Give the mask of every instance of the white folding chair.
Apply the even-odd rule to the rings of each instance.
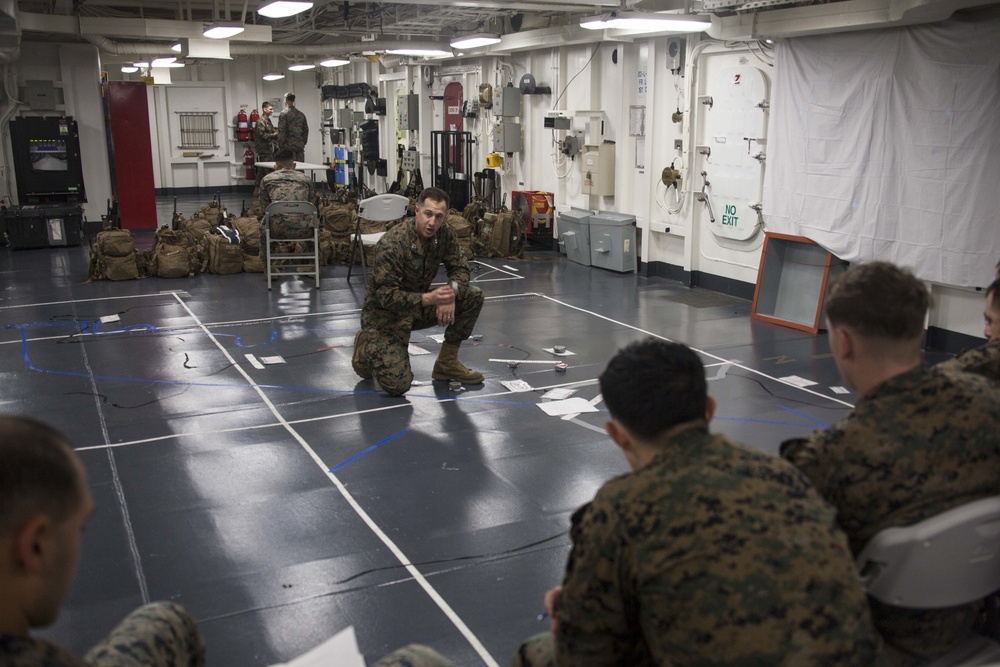
[[[869,595],[888,605],[914,609],[943,609],[990,598],[1000,589],[1000,496],[983,499],[960,506],[909,526],[887,528],[875,535],[857,557],[856,563]],[[984,665],[1000,661],[1000,642],[970,632],[968,639],[957,648],[931,663],[931,667],[944,667]]]
[[[350,265],[348,273],[348,281],[352,274],[355,252],[360,249],[363,274],[365,283],[367,284],[366,262],[364,248],[377,244],[385,232],[366,234],[361,234],[361,220],[384,222],[396,220],[404,216],[410,200],[403,196],[395,194],[383,194],[367,198],[359,203],[355,229],[350,254]]]
[[[272,288],[272,278],[284,275],[312,276],[315,280],[315,287],[319,289],[320,279],[319,216],[316,206],[309,202],[297,201],[281,201],[271,203],[265,211],[262,221],[265,245],[265,262],[268,290]],[[272,235],[271,223],[274,216],[290,214],[301,216],[302,226],[310,227],[311,237],[301,238],[279,238]],[[302,244],[308,247],[308,251],[300,252],[283,252],[277,247],[281,244]]]

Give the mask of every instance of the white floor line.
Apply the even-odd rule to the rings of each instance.
[[[149,294],[129,295],[103,297],[87,299],[78,299],[48,302],[14,305],[0,306],[0,310],[36,307],[55,305],[59,305],[116,300],[158,297],[170,297],[172,293],[153,293]]]
[[[115,460],[113,451],[108,449],[106,455],[111,473],[115,494],[122,513],[122,519],[130,552],[133,559],[134,571],[137,579],[141,599],[144,605],[150,602],[147,583],[142,563],[141,555],[138,548],[127,503]],[[84,365],[90,378],[90,382],[94,397],[95,406],[103,437],[107,444],[110,440],[106,420],[100,402],[98,389],[85,348],[82,352]]]
[[[541,293],[536,293],[536,295],[564,306],[596,317],[662,340],[671,341],[669,338],[614,319],[559,300]],[[733,362],[733,366],[772,380],[785,385],[848,407],[853,408],[853,404],[796,385],[744,365]],[[709,357],[724,362],[729,361],[714,354],[689,346],[692,350]]]
[[[325,463],[299,433],[283,417],[261,388],[254,385],[253,380],[205,326],[201,324],[196,314],[177,296],[178,301],[194,321],[199,324],[216,346],[253,387],[275,417],[309,455],[369,528],[397,558],[415,580],[465,638],[489,667],[500,667],[475,635],[450,606],[391,539],[387,536],[353,497],[335,474],[329,472],[330,466]]]

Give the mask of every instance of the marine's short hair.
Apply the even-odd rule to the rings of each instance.
[[[294,162],[295,158],[295,152],[287,148],[283,148],[276,151],[274,158],[276,163],[285,162]]]
[[[651,338],[628,345],[619,351],[610,361],[599,379],[603,400],[612,416],[638,437],[651,440],[678,424],[705,418],[707,403],[707,386],[703,365],[696,353],[685,345]]]
[[[872,262],[852,266],[833,283],[826,299],[826,315],[830,323],[836,326],[847,325],[863,336],[885,340],[910,340],[921,336],[924,326],[924,319],[929,306],[929,292],[925,285],[910,271],[887,262]]]
[[[272,103],[268,101],[266,101],[262,103],[262,109],[269,108],[273,107]]]
[[[450,197],[444,190],[434,187],[427,187],[420,192],[416,201],[417,206],[420,206],[425,200],[429,199],[433,201],[443,201],[447,207],[450,207]]]
[[[290,101],[294,103],[296,98],[295,94],[291,92],[287,92],[284,96],[284,100]]]
[[[1000,304],[996,298],[997,293],[1000,288],[1000,279],[996,279],[986,288],[985,295],[986,298],[994,298],[994,307],[1000,307]]]
[[[45,513],[55,522],[64,521],[77,508],[82,499],[82,484],[69,442],[61,433],[46,424],[28,418],[5,416],[0,418],[0,535],[7,535],[32,516],[40,512]]]

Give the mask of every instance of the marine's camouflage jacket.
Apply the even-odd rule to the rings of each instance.
[[[403,317],[414,318],[419,317],[421,306],[421,295],[429,290],[441,264],[445,266],[449,280],[457,281],[459,287],[457,296],[460,301],[469,287],[469,270],[455,234],[448,225],[442,225],[431,240],[425,243],[417,234],[414,220],[408,218],[385,233],[376,246],[376,257],[371,279],[367,289],[362,318],[362,327],[391,328],[393,323]]]
[[[277,137],[277,132],[274,128],[271,119],[262,115],[256,123],[255,127],[254,144],[257,161],[270,161],[274,159],[274,155]]]
[[[971,501],[1000,493],[1000,390],[986,378],[976,375],[920,367],[885,381],[861,398],[853,411],[832,427],[814,433],[810,439],[788,441],[782,445],[782,455],[797,466],[838,510],[838,522],[848,535],[853,553],[858,554],[870,538],[886,527],[909,525]],[[876,625],[888,643],[928,658],[950,649],[975,617],[975,609],[969,607],[918,613],[873,603]]]
[[[305,114],[293,106],[283,110],[279,117],[278,137],[277,142],[279,148],[286,148],[296,152],[302,151],[307,143],[309,130]]]
[[[938,368],[950,372],[956,371],[973,373],[984,376],[996,382],[1000,382],[1000,338],[995,338],[980,346],[967,351],[955,358],[938,364]]]
[[[679,434],[645,467],[605,483],[593,501],[573,514],[571,536],[573,545],[556,611],[559,624],[556,645],[557,664],[574,666],[601,665],[845,665],[869,666],[879,664],[880,639],[874,629],[866,601],[844,534],[837,528],[833,510],[795,468],[776,457],[744,447],[724,437],[699,430]]]

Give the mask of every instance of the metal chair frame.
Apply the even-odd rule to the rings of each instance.
[[[271,203],[265,211],[262,221],[265,245],[265,267],[268,291],[272,286],[272,278],[285,275],[296,275],[302,277],[313,276],[317,290],[320,285],[320,272],[319,215],[316,206],[311,203],[302,201],[281,201]],[[271,217],[280,214],[298,214],[308,216],[307,220],[312,229],[312,237],[292,239],[272,237],[271,232]],[[296,243],[311,244],[311,252],[274,252],[272,245],[276,243]],[[279,260],[288,260],[288,263],[279,265],[273,263]],[[308,271],[299,271],[304,267],[308,267]]]

